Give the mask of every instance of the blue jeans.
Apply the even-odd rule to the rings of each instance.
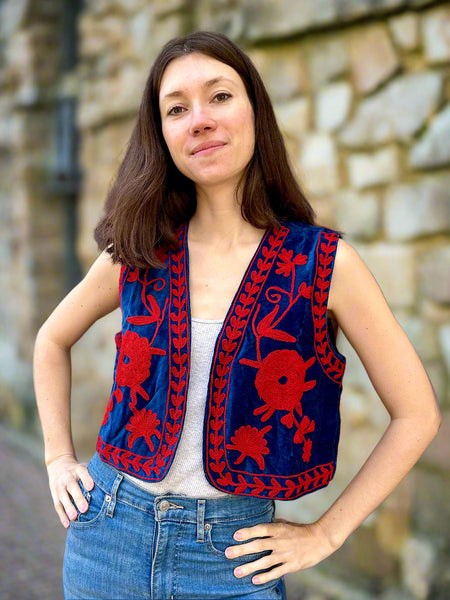
[[[64,563],[64,600],[194,600],[221,599],[286,600],[283,579],[259,585],[252,584],[251,575],[237,579],[232,571],[237,565],[256,560],[267,553],[254,554],[234,559],[225,558],[224,549],[234,544],[233,535],[236,529],[273,521],[274,505],[272,500],[234,496],[206,500],[173,495],[154,496],[123,477],[122,473],[102,461],[96,454],[88,466],[95,483],[93,491],[84,493],[90,509],[71,523],[68,533]]]

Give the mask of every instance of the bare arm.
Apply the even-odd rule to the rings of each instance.
[[[118,287],[120,271],[120,265],[113,265],[109,256],[105,251],[95,262],[85,277],[60,303],[40,329],[36,340],[34,356],[34,381],[37,403],[43,431],[45,447],[45,458],[49,474],[50,486],[56,510],[64,526],[69,526],[68,518],[76,518],[76,511],[72,503],[72,498],[81,510],[87,509],[78,484],[79,479],[87,489],[92,489],[93,483],[85,467],[78,463],[72,441],[70,417],[71,365],[70,349],[95,321],[109,313],[119,306],[119,294]]]
[[[384,501],[411,469],[437,433],[440,422],[440,413],[433,389],[421,362],[407,336],[392,314],[376,282],[354,249],[341,241],[330,296],[332,303],[330,307],[344,333],[358,354],[375,388],[390,416],[390,424],[374,450],[362,468],[332,507],[318,520],[334,548],[340,547],[347,537]]]
[[[354,249],[340,240],[337,253],[329,299],[329,313],[333,315],[361,359],[374,386],[390,416],[390,424],[365,464],[336,501],[316,523],[309,525],[281,522],[240,530],[234,534],[237,540],[246,540],[256,537],[261,539],[227,549],[227,557],[237,557],[251,552],[272,551],[272,555],[235,569],[236,576],[243,576],[258,570],[280,565],[265,573],[253,578],[253,583],[263,583],[288,573],[313,566],[331,554],[342,545],[347,538],[390,494],[410,470],[436,434],[440,423],[440,414],[433,390],[426,373],[414,349],[390,310],[375,280]]]

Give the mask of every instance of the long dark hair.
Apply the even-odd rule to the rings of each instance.
[[[159,248],[176,247],[175,230],[192,217],[196,209],[196,186],[175,167],[163,137],[159,104],[160,85],[166,67],[174,59],[196,52],[206,55],[230,66],[239,74],[244,84],[254,112],[255,126],[255,151],[238,186],[242,191],[241,213],[243,218],[257,228],[279,226],[281,221],[290,219],[312,224],[314,220],[314,212],[301,190],[292,172],[283,139],[277,124],[271,101],[260,76],[250,59],[237,45],[222,34],[202,31],[168,41],[153,64],[146,83],[136,123],[130,138],[125,155],[107,195],[104,213],[95,230],[94,236],[101,250],[109,248],[114,261],[137,267],[160,266],[157,254]]]

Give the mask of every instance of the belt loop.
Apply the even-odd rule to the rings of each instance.
[[[123,479],[123,475],[118,474],[113,484],[110,496],[109,493],[105,499],[108,503],[107,512],[106,510],[106,515],[111,518],[113,517],[116,503],[117,492],[120,485]]]
[[[206,500],[200,498],[197,502],[197,541],[202,543],[205,541],[204,534],[204,526],[205,508]]]

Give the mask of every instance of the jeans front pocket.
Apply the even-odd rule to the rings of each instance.
[[[85,490],[80,481],[80,486],[84,496],[89,506],[88,510],[86,512],[82,513],[78,511],[78,515],[76,520],[71,522],[71,527],[78,528],[82,528],[91,527],[100,523],[105,516],[108,504],[111,498],[96,484],[91,491]]]
[[[245,542],[237,542],[233,537],[234,533],[239,529],[251,527],[264,523],[269,523],[273,521],[274,509],[272,506],[261,513],[244,519],[214,522],[210,522],[205,524],[207,547],[213,554],[230,562],[239,562],[243,564],[247,562],[255,561],[270,554],[270,551],[259,552],[246,555],[232,559],[226,558],[225,551],[227,547],[244,543],[248,543],[249,539]]]

